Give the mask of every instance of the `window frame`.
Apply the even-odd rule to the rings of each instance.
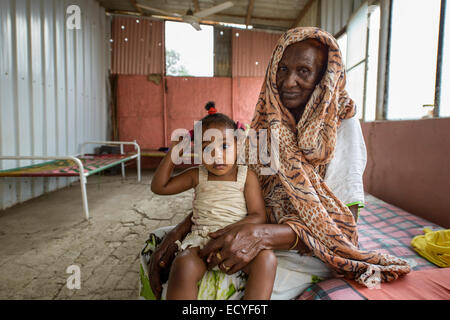
[[[389,104],[389,88],[390,66],[391,45],[392,33],[393,5],[393,0],[369,0],[362,3],[361,6],[367,2],[369,6],[374,5],[380,6],[380,23],[379,46],[377,86],[376,111],[376,116],[375,121],[407,121],[409,120],[387,119],[387,112]],[[441,96],[442,86],[442,72],[443,62],[445,58],[450,59],[450,57],[444,57],[444,32],[446,23],[450,23],[449,21],[446,21],[446,14],[447,0],[440,0],[440,15],[438,35],[436,71],[433,119],[438,118],[447,118],[440,115]],[[364,102],[361,121],[366,122],[372,122],[371,120],[365,121],[366,105]],[[346,26],[335,35],[336,39],[347,31],[348,22]],[[364,88],[364,96],[365,98],[367,88]],[[364,62],[368,59],[367,53]],[[365,76],[367,78],[367,69]]]
[[[208,27],[212,27],[212,52],[211,50],[212,58],[212,75],[199,75],[197,71],[193,72],[188,69],[189,73],[188,75],[178,74],[169,74],[167,66],[167,55],[169,51],[174,49],[167,49],[167,24],[169,23],[174,25],[177,24],[188,24],[187,22],[181,21],[164,20],[164,28],[163,33],[164,43],[163,41],[164,49],[163,48],[164,56],[164,77],[189,78],[215,78],[215,42],[215,26],[213,25],[203,23],[199,26]],[[173,52],[178,53],[177,50]],[[198,32],[200,31],[195,31]]]
[[[441,95],[442,83],[442,74],[444,47],[444,38],[446,19],[446,12],[447,0],[441,0],[440,15],[439,27],[438,44],[437,60],[436,73],[435,92],[434,111],[434,118],[440,118]]]
[[[370,122],[374,120],[366,120],[367,116],[367,105],[369,74],[369,56],[371,36],[370,20],[374,10],[370,7],[375,6],[379,7],[380,13],[380,26],[381,24],[381,8],[380,1],[366,1],[361,4],[359,8],[355,10],[350,18],[351,19],[355,16],[353,15],[365,5],[367,5],[367,14],[366,18],[367,20],[364,50],[364,57],[356,63],[350,66],[349,61],[346,61],[345,66],[347,75],[348,77],[349,72],[357,68],[362,64],[364,65],[364,69],[362,95],[362,103],[357,107],[361,108],[361,120],[365,122]],[[350,19],[345,26],[334,37],[338,39],[345,35],[347,36],[346,43],[347,47],[345,51],[348,52],[348,46],[349,40],[348,31]],[[378,108],[378,95],[379,87],[378,83],[375,89],[375,115],[377,118]],[[378,52],[377,63],[377,83],[379,78],[380,52]],[[378,35],[380,39],[381,28]],[[378,47],[381,45],[378,42]]]

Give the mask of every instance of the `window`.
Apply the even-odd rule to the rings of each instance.
[[[440,110],[439,117],[450,117],[450,3],[447,2],[444,34],[444,45],[443,54],[442,77],[441,87]]]
[[[165,26],[166,66],[166,74],[169,76],[185,76],[212,77],[214,73],[214,56],[213,52],[214,40],[214,30],[212,26],[205,25],[201,25],[201,31],[197,31],[189,23],[185,23],[166,21]]]
[[[338,39],[337,37],[337,42],[340,48],[342,55],[342,59],[345,66],[348,64],[346,64],[347,46],[347,33],[343,33]]]
[[[350,96],[355,102],[357,107],[357,117],[366,121],[375,121],[376,111],[377,84],[378,66],[378,57],[380,22],[380,8],[376,5],[368,6],[366,2],[352,17],[349,22],[347,28],[347,34],[339,38],[339,43],[342,51],[346,53],[347,89]],[[341,47],[346,47],[345,50]]]
[[[440,9],[440,0],[429,0],[425,2],[421,0],[394,0],[392,9],[391,42],[389,77],[389,102],[387,112],[388,120],[411,119],[419,119],[432,115],[435,95],[435,88]]]
[[[380,22],[380,6],[369,6],[369,26],[368,35],[367,68],[367,80],[365,100],[364,121],[376,121],[377,97],[378,71],[379,53]]]
[[[350,20],[347,27],[347,55],[346,59],[347,65],[347,90],[351,98],[355,101],[357,110],[357,117],[361,120],[363,116],[364,100],[364,87],[365,79],[366,57],[367,29],[367,22],[368,8],[366,3],[358,10]]]

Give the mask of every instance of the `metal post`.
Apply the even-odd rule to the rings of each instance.
[[[85,214],[86,220],[89,220],[90,217],[89,212],[87,196],[86,187],[86,177],[85,177],[83,172],[80,172],[80,184],[82,196],[83,206]]]
[[[380,0],[380,24],[379,47],[379,60],[378,65],[376,111],[376,120],[386,120],[387,117],[389,86],[389,77],[390,59],[391,35],[392,13],[392,0]]]
[[[440,105],[441,95],[442,73],[443,56],[444,46],[445,20],[446,6],[446,0],[441,0],[440,16],[439,33],[438,47],[437,58],[436,75],[435,88],[435,92],[434,109],[433,113],[436,118],[440,116]]]
[[[121,164],[122,177],[125,178],[125,164],[123,161]],[[124,153],[123,144],[121,144],[120,147],[120,151],[123,156]]]
[[[137,170],[138,182],[141,182],[141,159],[140,148],[138,144],[137,145],[136,140],[134,140],[135,144],[135,149],[137,152]]]
[[[84,173],[84,167],[80,159],[79,159],[75,157],[69,157],[78,165],[79,169],[80,185],[82,196],[83,206],[86,220],[89,220],[90,216],[89,212],[87,195],[86,188],[86,177]]]

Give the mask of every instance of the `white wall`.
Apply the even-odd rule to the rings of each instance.
[[[109,28],[104,9],[94,0],[0,0],[0,155],[78,155],[80,143],[87,140],[107,140],[107,72],[109,65]],[[75,178],[0,178],[0,210],[42,194],[63,187],[76,180]],[[81,8],[81,30],[69,30],[66,26],[66,7],[75,4]],[[34,164],[30,161],[0,160],[0,170]]]

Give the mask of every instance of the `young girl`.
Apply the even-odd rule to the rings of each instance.
[[[237,165],[236,141],[234,137],[227,137],[226,129],[238,130],[236,123],[224,114],[211,112],[211,106],[206,105],[210,115],[202,119],[202,133],[211,128],[219,130],[224,138],[222,144],[211,149],[211,141],[202,141],[202,165],[187,170],[174,177],[170,177],[175,166],[171,160],[173,147],[178,143],[173,143],[168,153],[159,165],[152,181],[151,190],[155,193],[161,195],[169,195],[181,193],[191,188],[195,188],[195,195],[193,205],[192,230],[179,245],[179,251],[171,267],[167,291],[167,300],[178,299],[193,300],[198,298],[198,284],[207,270],[206,262],[198,256],[199,250],[210,240],[208,233],[233,225],[248,223],[266,223],[265,206],[257,175],[245,166]],[[248,276],[245,290],[244,299],[254,300],[261,299],[270,300],[275,278],[277,262],[274,253],[269,250],[262,250],[243,270]],[[227,271],[231,269],[223,259],[220,252],[216,252],[217,259],[221,260],[220,269]],[[210,164],[205,159],[205,153],[210,154],[215,160]]]

